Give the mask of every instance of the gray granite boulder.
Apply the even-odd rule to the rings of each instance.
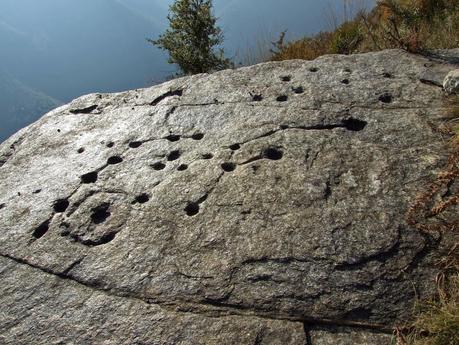
[[[302,323],[335,326],[366,328],[386,331],[409,315],[415,298],[433,293],[437,270],[433,264],[444,244],[441,236],[425,235],[407,222],[406,214],[418,194],[427,187],[446,163],[445,138],[437,129],[445,115],[442,88],[428,81],[427,74],[438,80],[457,67],[446,63],[437,71],[435,62],[397,50],[350,56],[326,56],[310,62],[286,61],[177,79],[154,87],[115,94],[90,94],[54,110],[0,145],[0,281],[0,342],[6,344],[280,344],[329,344],[333,335],[308,331]],[[373,334],[356,339],[376,339]]]
[[[443,85],[443,86],[445,90],[448,94],[458,94],[459,92],[459,68],[448,73],[444,80]]]

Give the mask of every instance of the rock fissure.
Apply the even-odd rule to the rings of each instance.
[[[311,337],[309,325],[305,322],[303,322],[303,329],[305,336],[305,345],[314,345]]]
[[[360,322],[350,322],[343,320],[290,317],[283,315],[279,315],[275,317],[265,312],[258,312],[244,306],[224,303],[207,299],[200,302],[191,302],[184,300],[179,300],[172,302],[161,301],[150,296],[132,294],[132,292],[108,288],[98,285],[88,283],[80,280],[70,275],[70,272],[84,260],[84,258],[80,258],[68,266],[65,270],[58,272],[32,264],[23,259],[16,258],[7,254],[0,253],[0,257],[13,261],[18,264],[23,265],[58,278],[64,280],[72,281],[78,285],[113,297],[132,299],[143,303],[156,305],[166,310],[187,314],[194,314],[217,318],[230,315],[233,316],[245,317],[254,316],[262,319],[277,320],[284,320],[294,322],[305,322],[309,324],[353,327],[365,329],[375,329],[389,332],[393,331],[383,325]],[[201,309],[207,306],[214,307],[219,307],[217,309]]]
[[[303,130],[307,131],[322,130],[332,130],[338,128],[343,128],[349,131],[362,131],[366,126],[368,122],[350,117],[352,118],[344,119],[340,122],[342,123],[322,124],[308,126],[288,125],[280,125],[279,127],[266,132],[258,136],[242,142],[241,141],[240,145],[244,145],[250,142],[271,136],[279,132],[291,130]]]
[[[91,113],[98,108],[98,105],[92,105],[87,107],[81,108],[70,109],[69,112],[73,114],[89,114]]]
[[[400,248],[400,232],[395,240],[392,244],[387,250],[381,251],[371,255],[360,258],[354,262],[341,263],[336,265],[334,269],[338,271],[354,271],[360,269],[369,263],[375,261],[383,263],[387,261],[391,258],[399,254]]]
[[[183,89],[177,89],[172,91],[172,90],[165,93],[153,100],[150,104],[150,105],[155,106],[159,104],[160,102],[169,97],[178,96],[178,97],[182,96],[183,92]]]

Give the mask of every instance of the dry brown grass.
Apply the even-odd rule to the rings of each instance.
[[[459,204],[459,190],[451,188],[459,182],[459,128],[457,122],[459,118],[459,96],[453,96],[446,99],[447,111],[447,129],[441,131],[448,133],[451,137],[448,146],[450,154],[447,164],[443,170],[437,174],[437,178],[432,183],[424,192],[419,194],[414,203],[407,213],[407,222],[421,231],[435,236],[441,233],[456,241],[448,252],[438,263],[441,271],[437,278],[438,294],[429,300],[423,301],[418,301],[414,315],[414,321],[402,327],[405,331],[397,331],[398,345],[459,345],[459,241],[459,215],[454,212],[455,206]]]
[[[404,345],[455,345],[459,344],[459,273],[459,262],[457,246],[454,249],[454,259],[449,258],[449,270],[457,273],[451,275],[441,274],[437,280],[438,288],[438,295],[427,301],[418,302],[416,306],[415,319],[409,326],[409,332],[397,331],[397,344]]]
[[[328,32],[322,32],[315,36],[310,38],[307,37],[300,40],[288,43],[280,47],[279,51],[274,53],[271,59],[273,61],[278,61],[296,59],[312,60],[320,56],[330,53],[330,47],[332,39],[332,34]]]
[[[369,49],[402,48],[412,52],[417,52],[430,49],[458,47],[459,43],[459,2],[456,0],[381,0],[373,10],[368,14],[360,17],[364,21],[367,31],[365,47]]]
[[[392,48],[401,48],[413,52],[421,52],[426,50],[444,48],[453,48],[459,46],[459,0],[380,0],[374,9],[368,13],[361,11],[352,19],[346,21],[331,32],[322,32],[315,36],[305,38],[282,45],[273,55],[271,59],[275,61],[294,59],[312,60],[322,55],[335,53],[344,54],[373,51]]]

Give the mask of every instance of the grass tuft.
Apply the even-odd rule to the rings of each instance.
[[[459,345],[459,241],[451,249],[442,259],[439,264],[441,271],[437,278],[438,294],[429,300],[417,302],[412,322],[397,332],[397,345]],[[447,117],[449,130],[447,132],[451,137],[449,148],[451,153],[447,164],[444,170],[437,174],[437,178],[424,192],[419,195],[407,214],[407,222],[422,232],[433,234],[442,233],[457,240],[459,228],[459,216],[454,211],[453,207],[459,204],[459,191],[449,190],[459,180],[459,95],[446,98]],[[445,187],[450,193],[444,193]]]

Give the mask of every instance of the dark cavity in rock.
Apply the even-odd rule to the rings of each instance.
[[[167,160],[169,161],[173,161],[179,159],[181,155],[180,151],[176,150],[172,151],[167,155]]]
[[[140,147],[143,143],[140,141],[133,141],[135,142],[130,142],[128,146],[131,148],[136,148]]]
[[[151,165],[151,167],[155,170],[159,171],[164,169],[167,166],[163,163],[161,162],[157,162]]]
[[[81,154],[82,153],[85,151],[85,148],[81,147],[83,148],[79,148],[77,151],[77,153]]]
[[[168,136],[167,135],[166,139],[171,142],[175,142],[180,140],[181,136],[180,135],[176,135],[172,134]]]
[[[38,239],[42,237],[46,234],[49,229],[49,226],[50,220],[47,220],[41,224],[34,230],[33,234],[32,234],[34,238]]]
[[[209,153],[205,153],[207,154],[202,154],[202,159],[208,160],[213,158],[213,154]]]
[[[179,89],[178,90],[170,91],[158,97],[154,100],[151,103],[152,106],[155,106],[160,103],[160,102],[166,98],[174,96],[182,96],[183,92],[183,90]]]
[[[81,181],[83,184],[87,184],[94,183],[97,181],[98,177],[98,172],[92,172],[85,174],[81,176]]]
[[[239,150],[241,147],[241,145],[237,143],[236,144],[230,145],[229,148],[233,151]]]
[[[180,90],[176,90],[167,92],[156,98],[149,104],[154,105],[159,105],[157,104],[168,97],[177,96],[179,96],[179,97],[183,95],[183,90],[179,89]]]
[[[315,72],[314,73],[318,71],[319,69],[315,67],[313,67],[309,68],[310,73],[311,72]]]
[[[367,122],[362,120],[351,118],[341,121],[346,129],[352,131],[360,131],[364,129],[366,127],[367,123]]]
[[[203,133],[196,133],[194,134],[190,137],[194,140],[199,140],[203,139],[204,135]]]
[[[111,215],[111,213],[107,211],[109,210],[110,204],[108,203],[104,203],[92,209],[91,219],[94,224],[101,224],[105,222]]]
[[[263,99],[262,95],[253,95],[252,100],[253,101],[258,102],[263,100]]]
[[[350,83],[349,79],[344,79],[340,82],[343,84],[348,85]]]
[[[3,203],[1,204],[0,205],[0,210],[4,208],[5,208],[6,205]]]
[[[184,164],[182,164],[176,169],[179,171],[184,171],[188,169],[188,165]]]
[[[133,203],[133,204],[140,203],[138,204],[143,204],[149,201],[150,198],[148,194],[144,193],[141,194],[137,196],[136,197]]]
[[[40,189],[38,189],[32,192],[34,194],[38,194],[43,190]]]
[[[105,145],[109,148],[112,148],[114,146],[114,142],[110,142]]]
[[[198,203],[194,202],[189,202],[185,208],[184,210],[189,217],[194,216],[198,214],[199,213],[200,207]]]
[[[391,103],[393,99],[392,95],[388,93],[385,93],[380,96],[379,97],[379,101],[383,102],[384,103]]]
[[[262,151],[262,157],[272,160],[279,160],[283,158],[283,152],[277,148],[271,147],[266,149]]]
[[[292,89],[295,94],[300,94],[304,93],[304,88],[301,86],[297,87]]]
[[[97,246],[106,244],[110,242],[115,238],[116,234],[116,232],[111,232],[104,235],[97,241],[93,241],[89,243],[88,244],[88,245]]]
[[[281,102],[286,102],[288,100],[288,96],[286,95],[281,95],[277,97],[276,100],[276,101]]]
[[[53,207],[55,212],[57,213],[61,213],[65,212],[69,205],[69,201],[66,199],[59,199],[54,203]]]
[[[283,82],[287,82],[291,81],[291,76],[282,76],[281,79]]]
[[[235,164],[231,162],[226,162],[221,164],[221,168],[226,172],[231,172],[235,170],[236,168],[236,164]]]
[[[109,157],[107,161],[107,164],[112,165],[118,164],[124,161],[123,160],[120,156],[111,156],[113,157]]]
[[[97,105],[93,105],[85,108],[74,109],[70,110],[70,113],[75,114],[88,114],[92,112],[93,110],[97,109],[98,106]]]

